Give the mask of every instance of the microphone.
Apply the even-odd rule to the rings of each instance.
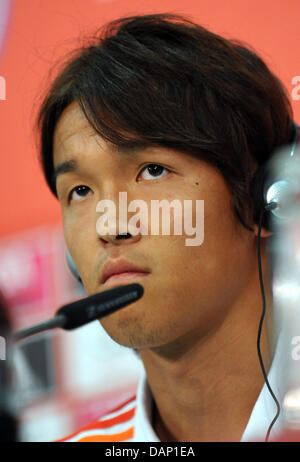
[[[100,319],[105,316],[136,301],[141,298],[144,292],[143,286],[134,282],[133,284],[123,285],[81,299],[63,306],[56,312],[56,316],[42,323],[14,333],[13,340],[20,340],[37,333],[50,329],[59,327],[65,330],[71,330],[77,328],[95,320]]]

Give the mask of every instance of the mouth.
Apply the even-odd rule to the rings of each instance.
[[[145,277],[149,275],[151,273],[145,272],[135,272],[131,271],[133,272],[125,272],[111,275],[104,283],[103,286],[107,287],[109,286],[110,287],[114,285],[118,285],[125,284],[132,282],[134,280],[140,279]]]
[[[150,274],[149,268],[141,267],[125,258],[121,258],[117,260],[110,259],[106,262],[102,270],[100,277],[100,283],[105,287],[111,286],[116,284],[129,283],[136,279],[142,278]]]

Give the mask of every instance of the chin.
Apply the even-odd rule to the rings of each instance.
[[[123,318],[120,315],[118,318],[113,314],[103,318],[99,321],[102,326],[111,339],[122,346],[135,349],[139,349],[150,348],[161,345],[159,338],[157,326],[152,327],[152,329],[147,328],[141,321],[141,320],[134,317],[129,318],[128,316]]]

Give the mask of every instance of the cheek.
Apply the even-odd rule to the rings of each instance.
[[[218,194],[214,191],[205,195],[204,208],[204,223],[202,223],[203,216],[199,221],[204,230],[204,238],[201,245],[192,246],[186,245],[187,239],[195,240],[195,233],[191,236],[178,236],[162,237],[162,243],[158,260],[163,264],[162,273],[166,275],[175,291],[180,287],[180,291],[184,289],[187,296],[192,293],[200,293],[203,302],[208,295],[217,304],[220,300],[220,293],[227,294],[229,287],[236,287],[247,278],[253,257],[253,242],[249,232],[238,226],[231,204],[231,196],[225,189]],[[193,212],[193,227],[196,223],[196,216]],[[193,211],[195,211],[194,202]]]
[[[201,186],[197,188],[194,183],[190,185],[183,184],[182,190],[178,189],[174,193],[169,191],[164,197],[170,202],[175,199],[179,199],[182,205],[182,224],[183,236],[177,236],[173,234],[174,226],[174,213],[171,214],[171,236],[161,236],[161,241],[151,235],[150,244],[155,252],[155,241],[161,250],[159,259],[166,266],[169,274],[173,274],[174,281],[181,277],[185,278],[188,285],[197,285],[197,275],[202,276],[204,283],[210,284],[214,277],[226,278],[229,266],[244,250],[243,233],[238,231],[236,220],[232,206],[231,195],[222,178],[218,177],[208,183],[205,188]],[[190,209],[185,206],[184,199],[189,203]]]
[[[206,201],[206,205],[204,217],[204,240],[197,253],[200,259],[198,265],[202,267],[205,272],[210,275],[213,281],[226,284],[230,284],[237,273],[244,271],[244,266],[247,266],[247,260],[251,255],[250,250],[251,237],[248,231],[242,229],[242,226],[237,223],[231,204],[231,197],[225,193],[224,197],[219,197],[214,201]],[[197,260],[194,264],[197,265]]]
[[[80,216],[77,212],[76,214],[69,213],[67,214],[63,214],[63,218],[64,234],[67,247],[73,259],[77,269],[79,272],[83,281],[89,278],[89,269],[92,265],[91,257],[95,254],[93,247],[96,241],[96,227],[95,222],[91,220],[87,213],[82,213]]]

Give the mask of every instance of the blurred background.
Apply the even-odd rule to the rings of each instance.
[[[41,100],[67,53],[81,45],[83,39],[94,32],[103,24],[120,16],[166,12],[183,14],[224,37],[242,40],[254,47],[285,85],[293,106],[295,121],[300,122],[300,4],[299,0],[187,0],[128,0],[0,0],[0,194],[1,208],[0,231],[0,291],[4,294],[13,330],[21,329],[51,317],[60,306],[84,295],[83,289],[70,272],[66,264],[65,249],[59,204],[45,184],[39,164],[35,120]],[[133,352],[118,345],[109,338],[96,321],[73,332],[55,331],[37,335],[19,343],[14,349],[12,364],[16,389],[14,404],[20,423],[20,440],[25,441],[50,441],[61,438],[102,415],[108,409],[132,395],[137,383],[140,366],[139,361]]]

